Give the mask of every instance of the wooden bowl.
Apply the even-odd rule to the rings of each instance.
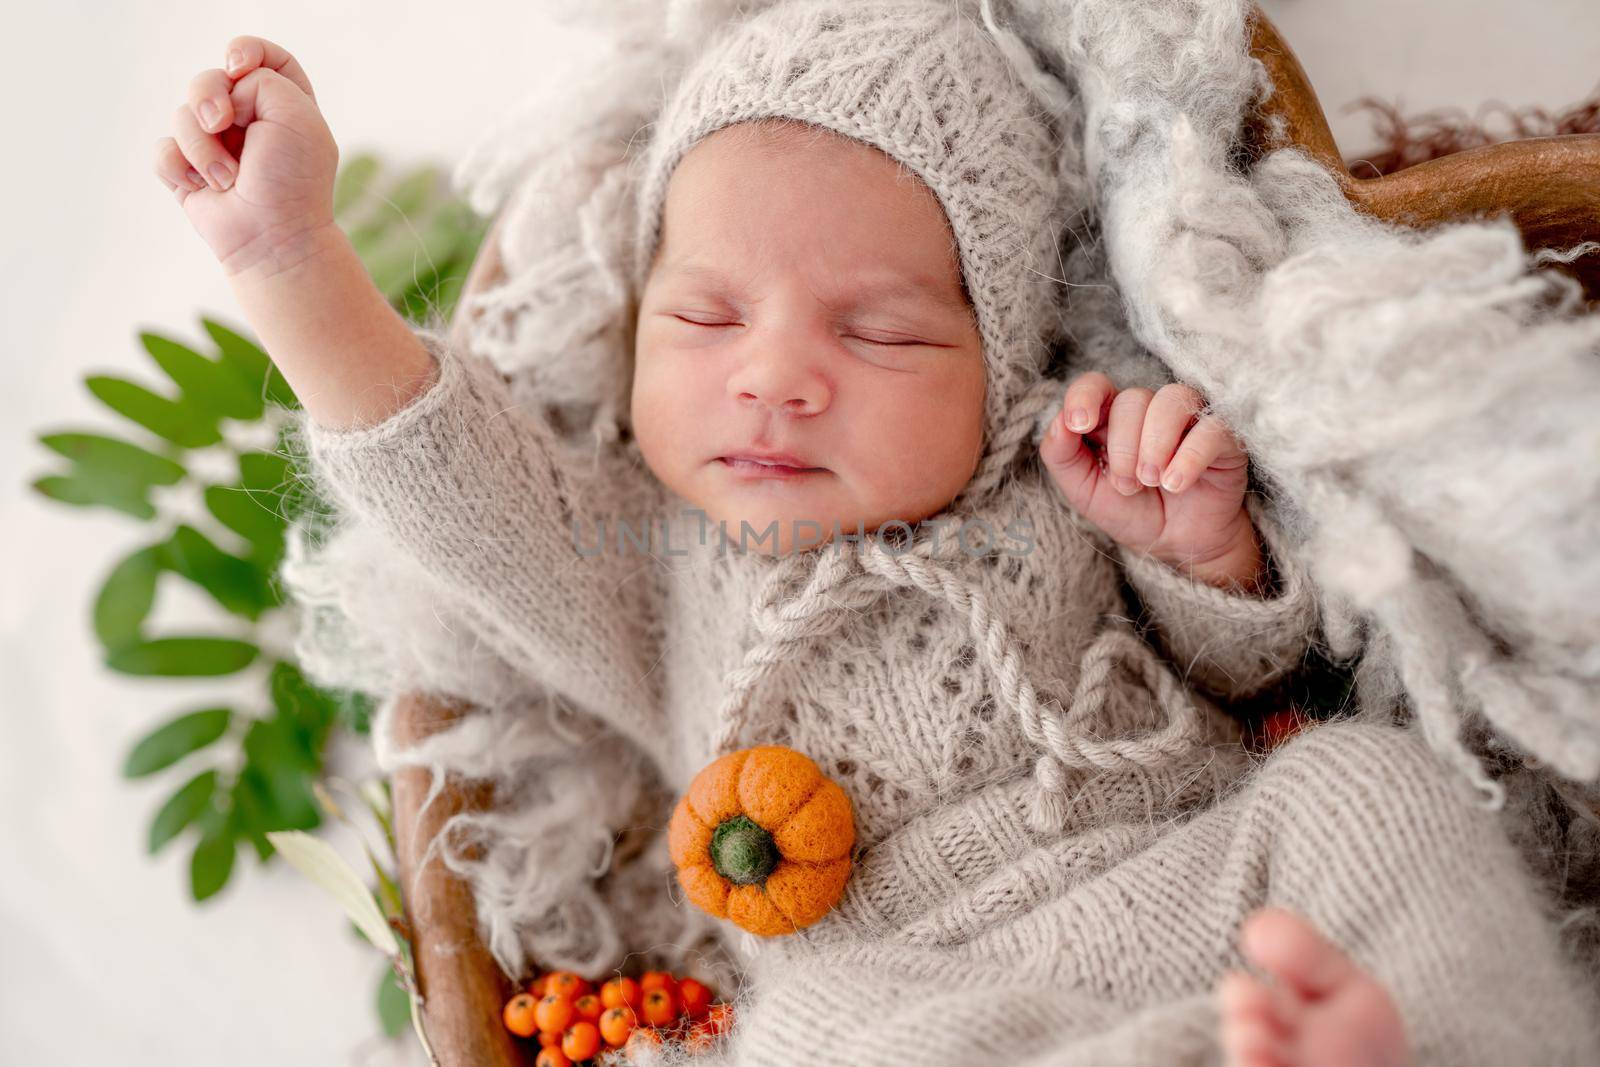
[[[1264,12],[1254,10],[1251,52],[1265,64],[1274,88],[1250,122],[1246,136],[1253,154],[1287,146],[1298,147],[1329,170],[1352,203],[1365,213],[1390,222],[1420,228],[1476,217],[1510,216],[1530,249],[1563,248],[1600,239],[1600,133],[1530,138],[1477,147],[1421,163],[1381,177],[1357,178],[1346,166],[1317,97],[1300,62]],[[1552,266],[1579,279],[1590,303],[1600,299],[1600,251]]]

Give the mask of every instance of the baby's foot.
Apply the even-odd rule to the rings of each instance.
[[[1262,908],[1248,918],[1241,929],[1240,949],[1249,961],[1276,979],[1271,985],[1242,972],[1229,972],[1217,985],[1221,1016],[1220,1039],[1229,1067],[1407,1067],[1412,1061],[1402,1021],[1386,989],[1298,914],[1279,908]]]

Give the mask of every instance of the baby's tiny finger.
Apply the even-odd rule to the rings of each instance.
[[[1064,397],[1062,408],[1065,427],[1075,433],[1086,434],[1099,426],[1109,402],[1116,392],[1115,385],[1106,374],[1096,371],[1090,371],[1079,376],[1069,386]]]
[[[188,89],[188,100],[195,113],[200,129],[208,133],[217,133],[234,123],[234,112],[229,96],[232,86],[231,80],[221,69],[214,68],[200,72],[192,79]]]
[[[1119,392],[1111,403],[1104,453],[1114,488],[1125,497],[1135,495],[1143,488],[1134,476],[1145,415],[1154,394],[1149,388],[1133,387]]]
[[[201,129],[193,110],[187,105],[180,105],[174,116],[174,139],[188,162],[215,190],[222,191],[232,186],[237,172],[237,166],[216,135],[208,133]]]
[[[1226,424],[1214,416],[1207,415],[1201,417],[1186,434],[1161,477],[1160,487],[1168,492],[1178,493],[1195,483],[1231,443],[1232,435]]]
[[[1198,392],[1185,383],[1167,383],[1156,391],[1146,413],[1141,438],[1136,477],[1141,484],[1152,488],[1161,483],[1162,473],[1167,467],[1197,411],[1205,405]]]
[[[283,47],[268,39],[252,35],[239,35],[227,42],[224,66],[227,74],[236,80],[254,69],[265,68],[273,70],[288,80],[315,101],[315,95],[309,79],[300,63]]]
[[[185,192],[197,191],[205,185],[204,179],[190,166],[172,137],[164,137],[158,140],[155,173],[174,192],[181,190]]]

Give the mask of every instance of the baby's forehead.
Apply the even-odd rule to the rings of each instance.
[[[830,277],[849,275],[888,290],[928,290],[970,306],[958,241],[939,197],[914,170],[872,145],[807,123],[771,124],[761,120],[722,127],[695,143],[674,169],[650,266],[652,274],[664,270],[683,282],[726,282],[725,273],[775,261],[827,263]]]

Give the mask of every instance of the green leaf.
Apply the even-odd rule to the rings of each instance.
[[[123,768],[123,777],[132,778],[141,777],[169,767],[184,757],[218,740],[227,730],[232,714],[229,708],[219,707],[195,711],[173,719],[144,737],[129,754]]]
[[[236,856],[236,841],[230,821],[225,818],[216,818],[209,821],[191,857],[190,878],[192,897],[197,902],[204,901],[218,892],[225,886],[231,874]]]
[[[259,568],[271,574],[284,552],[286,525],[275,513],[257,503],[252,494],[241,485],[228,486],[212,485],[204,489],[203,498],[208,510],[221,524],[248,540],[252,545],[249,559]]]
[[[392,918],[402,918],[404,914],[401,891],[394,879],[373,854],[364,844],[363,849],[373,870],[378,883],[376,895],[386,916]]]
[[[235,639],[208,637],[170,637],[124,646],[107,655],[105,662],[110,669],[130,675],[179,677],[220,676],[238,672],[251,663],[260,652],[255,645]]]
[[[281,597],[271,580],[283,555],[287,528],[297,510],[303,508],[305,495],[289,460],[277,453],[256,451],[241,454],[239,458],[240,478],[233,486],[210,485],[203,494],[207,507],[220,522],[251,542],[250,560],[265,574],[273,605],[281,602]]]
[[[401,219],[409,220],[414,226],[430,207],[444,199],[445,190],[440,180],[441,172],[437,166],[430,164],[422,164],[411,169],[386,189],[384,195],[386,206]]]
[[[307,682],[297,667],[287,661],[278,661],[273,668],[269,685],[274,706],[282,718],[293,725],[312,761],[318,761],[329,730],[338,717],[338,703],[325,692]]]
[[[384,832],[386,840],[392,854],[396,849],[393,821],[392,788],[387,778],[372,778],[363,782],[359,790],[369,810]]]
[[[371,185],[380,168],[378,158],[370,153],[361,153],[351,158],[340,168],[335,180],[333,192],[333,210],[336,217],[344,215],[355,205],[369,194]],[[340,219],[341,225],[348,220]]]
[[[201,448],[220,442],[222,437],[214,418],[186,403],[158,395],[138,383],[117,376],[93,375],[84,380],[91,394],[115,411],[160,437],[184,448]]]
[[[253,721],[242,742],[247,760],[238,773],[255,800],[252,824],[261,830],[312,829],[321,824],[321,816],[310,788],[311,777],[320,770],[320,759],[314,754],[307,754],[291,723],[276,717]]]
[[[261,612],[276,603],[268,574],[254,562],[234,556],[222,550],[196,529],[181,523],[165,544],[164,565],[205,589],[224,609],[253,621],[259,618]]]
[[[348,690],[340,702],[339,718],[348,729],[360,736],[369,736],[372,717],[375,712],[375,703],[369,695],[355,690]]]
[[[244,826],[240,828],[244,838],[248,840],[257,854],[259,863],[264,864],[276,853],[261,830],[253,826]]]
[[[157,545],[143,548],[130,554],[114,567],[101,586],[93,608],[93,626],[102,646],[108,653],[143,640],[142,627],[153,606],[159,576],[163,568],[164,550]]]
[[[107,495],[106,486],[85,481],[75,476],[65,475],[51,475],[38,478],[31,483],[31,487],[45,497],[73,506],[103,506],[126,513],[136,518],[147,521],[156,517],[156,511],[141,491],[121,496]]]
[[[269,832],[268,837],[283,858],[331,894],[367,940],[391,958],[399,954],[400,948],[394,933],[385,920],[372,894],[360,878],[331,845],[303,831]]]
[[[425,164],[409,171],[380,191],[369,189],[368,194],[350,205],[344,227],[351,243],[386,297],[392,302],[399,296],[396,270],[403,271],[405,279],[432,266],[423,258],[418,233],[438,206],[449,199],[437,167]]]
[[[286,455],[278,452],[253,451],[241,454],[239,458],[240,483],[257,504],[270,511],[287,524],[294,521],[309,502],[309,492]]]
[[[250,417],[259,419],[264,411],[264,402],[268,401],[289,407],[295,402],[292,393],[288,395],[286,404],[283,397],[274,394],[272,387],[274,367],[268,355],[253,341],[213,320],[202,317],[202,324],[218,348],[221,362],[232,370],[256,399],[256,413]]]
[[[391,1038],[397,1037],[410,1023],[411,1010],[410,995],[399,983],[392,969],[386,967],[381,975],[376,997],[376,1008],[384,1034]]]
[[[154,854],[210,807],[218,779],[216,770],[208,770],[197,775],[174,793],[153,818],[149,831],[148,852]]]
[[[58,432],[39,436],[40,443],[70,460],[73,464],[69,473],[36,482],[34,487],[45,495],[62,502],[82,506],[105,506],[144,518],[154,517],[148,494],[152,485],[173,485],[187,473],[181,464],[136,445],[103,434],[79,432]]]
[[[272,810],[266,787],[259,775],[246,768],[235,776],[230,793],[234,818],[239,831],[251,842],[261,862],[265,863],[275,851],[264,834],[268,830],[285,828]]]
[[[187,473],[183,465],[139,446],[104,434],[81,432],[58,432],[39,436],[40,443],[74,462],[81,471],[109,480],[113,479],[137,485],[173,485]]]
[[[212,360],[172,339],[143,330],[139,335],[142,344],[158,365],[180,389],[185,402],[209,415],[249,421],[261,418],[264,408],[261,393],[252,390],[247,379],[234,371],[232,365]]]

